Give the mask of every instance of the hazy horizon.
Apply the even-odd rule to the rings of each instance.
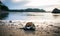
[[[51,11],[55,8],[56,8],[60,9],[60,0],[1,0],[0,1],[2,1],[2,3],[6,5],[6,7],[7,5],[9,9],[21,9],[32,8],[36,8],[43,9],[47,11]]]

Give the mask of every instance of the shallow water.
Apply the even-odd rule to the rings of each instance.
[[[55,21],[56,19],[56,21],[60,20],[59,17],[60,19],[60,14],[47,13],[34,12],[9,12],[8,18],[7,16],[5,19],[2,20],[17,20],[30,21],[34,21],[38,22],[49,21]],[[54,17],[54,15],[55,15],[55,16]],[[56,17],[56,15],[57,15],[57,16]]]

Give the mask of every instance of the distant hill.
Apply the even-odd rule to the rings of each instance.
[[[7,6],[5,6],[0,0],[0,11],[8,11],[9,10]]]
[[[60,13],[60,10],[56,8],[51,12],[54,13]]]
[[[33,8],[28,8],[26,9],[15,10],[9,10],[12,12],[45,12],[45,10],[36,8],[32,9]]]

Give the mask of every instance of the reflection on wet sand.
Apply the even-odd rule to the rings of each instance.
[[[4,22],[0,21],[0,36],[60,36],[60,26],[54,25],[58,23],[53,23],[55,24],[51,23],[52,24],[44,22],[43,24],[38,23],[41,25],[37,25],[37,27],[35,24],[36,30],[34,31],[26,31],[22,29],[19,28],[22,28],[24,25],[22,27],[22,23],[20,22],[18,22],[14,23],[16,22],[12,23],[14,22],[8,23],[10,22]],[[23,23],[25,23],[24,21]],[[37,23],[39,22],[35,22]]]

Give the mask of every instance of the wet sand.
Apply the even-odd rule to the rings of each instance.
[[[0,36],[60,36],[60,26],[52,25],[53,24],[47,25],[48,24],[44,25],[38,25],[35,31],[26,31],[22,29],[21,28],[20,30],[21,26],[18,27],[18,25],[14,25],[13,23],[8,23],[0,22]],[[8,25],[7,26],[7,24],[8,24]],[[38,27],[39,26],[41,27]],[[46,27],[43,27],[44,26]]]

